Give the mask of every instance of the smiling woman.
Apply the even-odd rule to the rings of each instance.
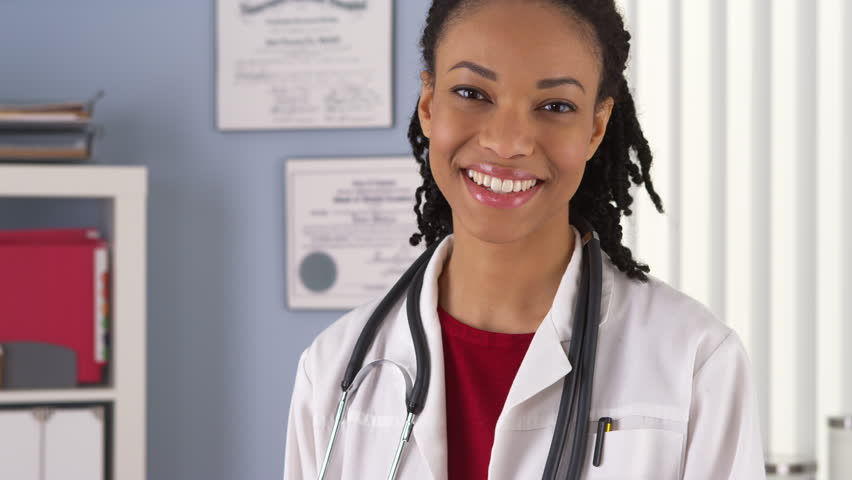
[[[418,228],[410,243],[426,242],[427,250],[385,298],[353,310],[321,334],[301,357],[291,409],[284,477],[288,479],[320,478],[547,479],[605,479],[714,480],[763,478],[763,454],[748,361],[737,335],[699,303],[648,274],[648,266],[638,263],[622,243],[621,218],[631,214],[631,187],[643,186],[660,212],[663,206],[650,181],[651,151],[639,125],[624,73],[631,39],[612,0],[434,0],[421,41],[424,62],[421,91],[408,134],[424,182],[415,193]]]
[[[424,58],[423,91],[408,134],[425,183],[418,193],[418,208],[423,197],[430,206],[417,210],[420,232],[412,237],[413,244],[423,238],[429,244],[454,231],[453,214],[462,206],[450,209],[436,169],[429,167],[425,152],[437,162],[445,141],[442,131],[469,132],[474,125],[482,128],[478,147],[488,150],[494,162],[517,163],[509,158],[534,146],[517,142],[538,140],[532,159],[538,169],[548,169],[558,177],[545,190],[561,193],[562,208],[572,199],[570,211],[589,220],[600,234],[602,246],[617,267],[633,278],[643,278],[649,268],[634,261],[629,250],[622,245],[620,217],[632,214],[631,181],[644,186],[660,212],[663,206],[650,179],[651,151],[641,131],[623,72],[629,51],[629,36],[612,2],[522,2],[440,1],[433,4],[421,44]],[[479,21],[475,29],[457,20],[478,10]],[[457,162],[460,155],[483,157],[468,146],[451,160]],[[436,110],[438,130],[432,135],[432,111]],[[555,215],[553,209],[539,212],[538,218]],[[460,122],[469,128],[457,131],[453,122]],[[513,130],[500,131],[502,120]],[[511,109],[525,109],[520,118]],[[493,3],[501,4],[499,8],[482,8]],[[563,226],[569,222],[568,215],[562,215]],[[635,150],[636,164],[631,159],[630,150]],[[518,21],[526,16],[532,23]]]

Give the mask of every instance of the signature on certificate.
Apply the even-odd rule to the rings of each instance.
[[[378,250],[374,251],[371,257],[367,261],[368,264],[392,264],[394,265],[402,263],[407,264],[411,262],[415,257],[416,252],[415,252],[409,247],[403,246],[392,252],[388,252],[385,250]]]
[[[267,0],[262,2],[253,4],[248,2],[244,2],[240,5],[240,9],[243,14],[248,15],[256,14],[264,11],[272,7],[284,4],[304,3],[327,4],[347,10],[364,10],[368,8],[368,0]]]

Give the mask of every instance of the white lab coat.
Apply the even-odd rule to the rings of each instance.
[[[615,429],[605,434],[602,466],[591,466],[596,427],[589,428],[585,480],[757,480],[765,478],[758,415],[748,359],[737,335],[717,319],[701,304],[652,276],[647,284],[628,279],[604,256],[601,317],[590,421],[606,416],[615,419]],[[581,270],[582,242],[575,228],[576,246],[550,310],[539,326],[512,385],[496,426],[488,475],[491,480],[541,478],[552,437],[564,377],[571,369],[567,354]],[[405,373],[413,380],[416,364],[403,298],[387,318],[364,363],[386,358],[392,362],[377,363],[350,400],[332,456],[328,479],[386,479],[405,417]],[[339,386],[354,344],[377,301],[352,310],[320,334],[299,360],[289,416],[284,475],[285,480],[315,479],[327,445],[340,394]],[[399,478],[447,480],[447,456],[444,370],[441,329],[437,315],[438,279],[453,242],[452,236],[443,240],[426,269],[420,308],[431,353],[431,375],[428,397],[402,461]]]

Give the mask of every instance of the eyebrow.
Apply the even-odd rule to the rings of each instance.
[[[574,85],[578,87],[585,93],[585,89],[581,82],[574,78],[570,77],[561,77],[557,78],[543,79],[537,82],[537,88],[542,89],[553,88],[562,85]]]
[[[448,70],[448,72],[458,68],[465,68],[491,81],[497,81],[498,76],[494,71],[470,61],[460,61]],[[537,89],[548,89],[563,85],[575,85],[585,93],[586,91],[581,82],[574,78],[570,77],[559,77],[557,78],[549,78],[537,81]]]
[[[483,77],[489,80],[493,81],[497,81],[497,74],[493,71],[487,68],[472,62],[468,61],[461,61],[449,69],[448,72],[459,68],[466,68]]]

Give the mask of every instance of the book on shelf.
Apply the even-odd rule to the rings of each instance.
[[[91,120],[96,102],[104,96],[104,92],[100,91],[89,100],[82,102],[7,101],[0,101],[0,128],[5,129],[15,125],[24,124],[32,124],[37,126],[53,124],[79,123],[86,124]]]
[[[52,103],[36,102],[28,102],[0,103],[0,117],[9,114],[55,114],[59,113],[88,118],[91,112],[92,102],[56,102]]]
[[[0,158],[11,159],[87,159],[91,154],[91,149],[94,135],[92,130],[72,131],[55,131],[47,132],[31,130],[27,131],[0,131]]]

